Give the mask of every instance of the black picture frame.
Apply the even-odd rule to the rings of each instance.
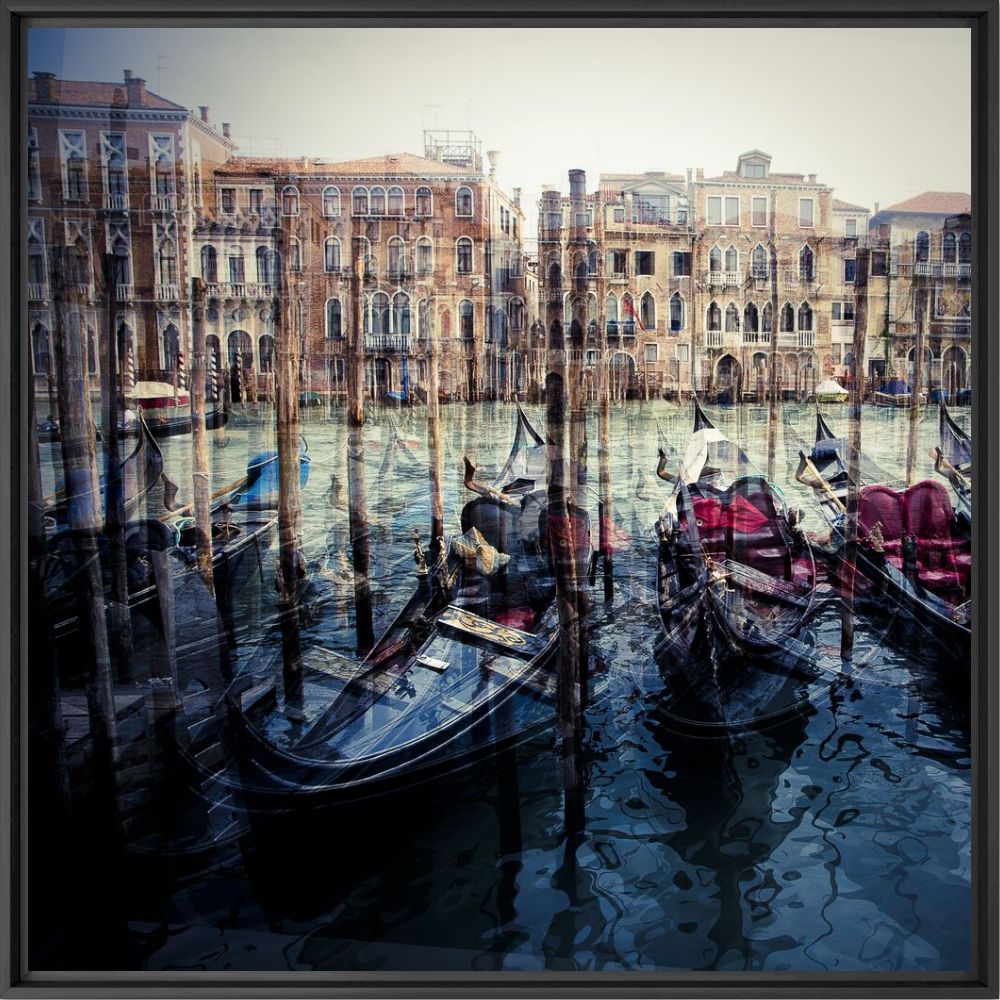
[[[997,525],[998,497],[998,281],[998,0],[731,0],[626,0],[609,14],[602,0],[496,0],[488,6],[465,0],[283,0],[217,0],[209,4],[185,0],[0,0],[0,113],[2,120],[0,187],[0,295],[9,336],[0,353],[0,384],[5,390],[8,429],[0,437],[0,468],[13,471],[0,493],[0,516],[10,528],[0,541],[0,575],[6,594],[0,609],[0,628],[7,636],[0,665],[0,855],[0,996],[154,997],[375,996],[411,997],[472,996],[732,996],[998,996],[998,829],[997,762],[998,564]],[[973,930],[969,974],[957,978],[948,974],[551,973],[369,973],[311,974],[85,973],[38,974],[24,967],[25,832],[25,692],[31,652],[26,648],[25,504],[26,394],[28,364],[26,305],[19,291],[25,263],[19,237],[24,227],[26,166],[18,136],[25,117],[26,26],[43,22],[56,26],[263,23],[301,26],[320,23],[492,27],[675,25],[679,26],[962,26],[971,28],[972,81],[973,315],[976,319],[973,412],[976,508],[989,513],[975,522],[972,724],[973,752]],[[867,98],[858,101],[864,115]]]

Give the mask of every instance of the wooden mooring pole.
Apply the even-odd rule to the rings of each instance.
[[[114,759],[116,720],[113,678],[106,617],[104,587],[97,539],[99,528],[99,502],[95,428],[92,417],[89,379],[87,375],[87,335],[80,296],[75,284],[66,289],[66,278],[74,279],[81,271],[72,255],[77,252],[75,247],[53,247],[50,270],[58,396],[60,407],[60,432],[68,522],[73,539],[77,570],[74,584],[78,621],[79,662],[83,667],[92,745],[92,757],[97,801],[109,821],[116,814]]]
[[[299,335],[294,326],[288,252],[280,252],[275,354],[276,436],[278,456],[279,488],[278,530],[279,536],[279,617],[281,622],[285,697],[298,697],[301,691],[301,659],[298,599],[299,583],[304,573],[304,558],[302,554],[302,517],[299,403]]]
[[[444,547],[444,512],[442,482],[443,470],[440,421],[438,336],[433,316],[433,299],[429,308],[432,317],[430,334],[428,342],[428,383],[426,408],[428,457],[429,461],[430,507],[431,518],[429,554],[432,562],[437,560]]]
[[[908,486],[915,483],[920,418],[922,413],[921,398],[921,387],[924,358],[924,329],[929,317],[930,294],[926,279],[921,282],[922,287],[915,288],[913,292],[914,299],[913,303],[915,324],[914,364],[910,388],[910,402],[906,465],[906,481]]]
[[[349,527],[352,551],[355,610],[356,648],[360,655],[367,653],[374,643],[372,604],[370,584],[370,536],[368,523],[363,431],[365,417],[363,381],[365,360],[363,335],[364,321],[364,277],[366,270],[362,247],[363,240],[355,240],[353,269],[351,280],[351,317],[347,332],[345,359],[345,372],[347,395],[347,423],[348,429],[347,472]]]
[[[204,319],[206,284],[201,278],[191,278],[191,341],[190,396],[192,427],[192,480],[193,512],[195,523],[197,562],[198,570],[210,592],[214,593],[211,509],[210,504],[210,472],[206,445],[207,439],[205,414],[207,374],[204,325]]]
[[[778,247],[776,233],[776,194],[772,193],[771,200],[771,237],[770,260],[771,295],[771,336],[769,358],[769,409],[767,451],[767,481],[774,483],[776,476],[776,458],[779,406],[779,388],[777,343],[781,326],[778,310]]]
[[[864,351],[867,320],[867,291],[870,250],[858,248],[856,256],[855,293],[855,314],[852,350],[848,466],[848,488],[845,521],[845,540],[843,566],[843,582],[841,644],[841,656],[846,662],[852,658],[854,646],[854,601],[858,540],[858,517],[860,486],[860,470]]]

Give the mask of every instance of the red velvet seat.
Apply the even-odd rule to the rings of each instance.
[[[883,539],[883,548],[886,553],[897,553],[901,551],[901,544],[906,528],[906,510],[902,495],[886,486],[876,484],[863,487],[860,491],[858,517],[863,540],[877,523]]]

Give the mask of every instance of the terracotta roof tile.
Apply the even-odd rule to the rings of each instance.
[[[968,193],[958,192],[928,191],[883,209],[881,213],[903,212],[916,213],[949,214],[969,213],[971,209],[971,197]]]
[[[863,212],[867,213],[869,209],[865,207],[850,203],[834,198],[832,201],[832,208],[835,210],[846,211]]]
[[[125,83],[112,83],[88,81],[77,81],[54,79],[50,81],[50,89],[52,96],[46,101],[40,102],[37,95],[37,81],[31,78],[28,82],[28,102],[60,105],[129,108]],[[146,89],[141,107],[145,109],[187,111],[183,106],[170,101]]]

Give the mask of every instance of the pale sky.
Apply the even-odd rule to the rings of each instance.
[[[149,89],[190,108],[209,104],[212,123],[232,122],[233,137],[244,153],[322,157],[336,160],[404,151],[423,154],[423,128],[474,129],[486,149],[502,151],[498,180],[506,188],[523,187],[530,232],[543,183],[568,190],[567,170],[583,167],[594,190],[599,172],[705,169],[707,177],[734,167],[739,152],[756,147],[771,153],[774,172],[816,173],[841,199],[875,209],[929,190],[970,191],[970,30],[959,28],[469,29],[332,28],[30,29],[29,70],[50,70],[62,78],[121,81],[124,67],[145,78]]]

